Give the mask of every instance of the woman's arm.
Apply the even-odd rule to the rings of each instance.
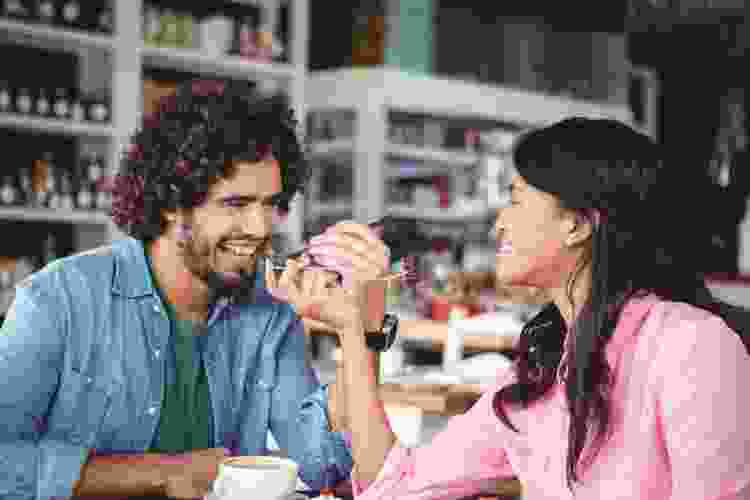
[[[352,435],[352,452],[356,469],[357,479],[366,482],[374,481],[382,468],[388,454],[396,442],[396,438],[390,428],[377,390],[376,369],[371,362],[364,338],[364,330],[361,325],[341,334],[343,373],[344,377],[343,381],[346,419]]]
[[[658,358],[660,377],[656,387],[659,413],[664,431],[664,439],[671,466],[672,498],[683,500],[737,500],[750,498],[750,400],[747,394],[747,384],[750,379],[750,357],[736,333],[731,330],[716,316],[699,322],[684,322],[676,327],[668,327],[663,334],[662,350]]]
[[[409,449],[401,445],[391,430],[382,403],[378,395],[374,370],[368,360],[369,355],[365,343],[362,328],[351,328],[341,334],[346,408],[349,426],[352,433],[352,451],[354,459],[353,484],[355,496],[369,499],[389,498],[422,499],[446,497],[459,498],[492,490],[497,479],[513,477],[514,473],[507,458],[492,406],[493,393],[503,384],[501,379],[497,387],[485,393],[468,413],[451,419],[446,427],[430,444],[414,449]]]

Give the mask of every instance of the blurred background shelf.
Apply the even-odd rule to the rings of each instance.
[[[100,138],[111,139],[115,133],[113,127],[107,124],[80,122],[75,122],[67,119],[59,120],[12,113],[0,113],[0,127],[4,127],[20,129],[32,132],[47,133],[72,136],[83,136],[95,138]]]
[[[57,210],[37,208],[17,207],[0,207],[0,219],[6,220],[63,223],[105,225],[110,224],[111,220],[109,215],[102,211],[70,210]]]
[[[256,80],[265,78],[286,79],[293,79],[299,70],[290,64],[278,63],[266,63],[250,61],[236,56],[226,56],[218,58],[204,53],[196,49],[190,49],[141,46],[139,50],[144,65],[159,68],[185,71],[204,75],[224,77],[245,80]]]
[[[90,33],[58,27],[48,26],[17,21],[12,19],[0,18],[0,31],[4,37],[9,38],[19,43],[26,43],[31,45],[61,49],[69,51],[78,51],[88,49],[98,49],[111,52],[115,49],[115,42],[112,36],[101,34]]]
[[[481,207],[469,210],[452,208],[425,208],[406,206],[390,206],[385,209],[388,214],[395,217],[416,219],[440,222],[454,222],[458,223],[465,222],[469,222],[473,219],[479,220],[483,220],[489,216],[491,212],[489,208]]]

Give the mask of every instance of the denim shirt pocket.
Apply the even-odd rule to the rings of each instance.
[[[100,377],[90,376],[75,369],[71,369],[63,374],[57,395],[51,410],[49,420],[49,432],[60,438],[75,444],[90,447],[94,442],[111,405],[112,384]]]

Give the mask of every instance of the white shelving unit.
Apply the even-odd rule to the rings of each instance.
[[[9,113],[0,113],[0,127],[19,129],[31,132],[36,132],[63,135],[73,137],[84,137],[110,139],[114,138],[114,127],[107,125],[85,122],[75,122],[68,120],[61,120],[40,118],[29,115],[24,115]]]
[[[147,47],[143,45],[141,33],[143,0],[113,0],[115,34],[111,36],[98,35],[0,18],[0,40],[56,50],[77,52],[82,58],[83,73],[92,73],[109,81],[112,106],[110,124],[104,125],[40,119],[34,117],[0,113],[0,127],[20,129],[34,132],[60,134],[107,144],[109,168],[116,168],[122,152],[139,124],[141,115],[143,67],[150,67],[171,69],[196,73],[206,77],[227,77],[261,82],[266,86],[285,90],[301,122],[305,124],[305,88],[308,36],[308,0],[291,0],[291,37],[288,49],[291,63],[285,64],[251,62],[232,56],[217,58],[207,56],[199,50]],[[80,211],[65,212],[14,208],[0,208],[0,219],[13,220],[68,222],[76,225],[79,251],[113,240],[122,236],[106,214]],[[292,204],[289,216],[282,230],[286,233],[288,244],[295,247],[300,245],[303,225],[302,203],[296,199]],[[244,0],[230,0],[238,4]]]
[[[420,76],[385,67],[335,70],[313,73],[308,77],[306,95],[309,112],[355,111],[354,137],[315,142],[311,146],[312,154],[318,156],[343,156],[349,158],[354,170],[352,205],[347,203],[324,204],[310,199],[310,216],[350,211],[356,220],[370,220],[388,213],[400,217],[429,221],[458,222],[486,217],[491,207],[472,204],[471,208],[442,209],[429,207],[385,206],[385,185],[388,178],[403,175],[387,168],[392,158],[412,160],[419,165],[410,168],[423,171],[448,173],[453,169],[475,165],[481,158],[476,153],[390,143],[388,137],[389,111],[426,115],[440,119],[476,119],[498,123],[511,123],[522,129],[548,124],[572,115],[611,117],[630,123],[632,115],[627,108],[602,105],[508,88],[498,87],[444,78]],[[516,134],[510,133],[505,145],[509,148]]]

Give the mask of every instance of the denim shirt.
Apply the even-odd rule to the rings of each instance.
[[[67,499],[89,454],[142,453],[154,440],[163,397],[166,350],[170,322],[148,272],[143,243],[128,237],[104,247],[60,259],[20,283],[0,335],[0,499]],[[300,466],[300,478],[314,490],[349,477],[352,467],[351,451],[340,433],[330,432],[327,415],[327,386],[321,386],[310,365],[302,323],[289,304],[275,301],[264,287],[263,260],[257,261],[255,302],[242,306],[219,304],[208,321],[205,353],[212,412],[212,444],[242,455],[265,455],[269,430],[282,450]]]

